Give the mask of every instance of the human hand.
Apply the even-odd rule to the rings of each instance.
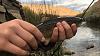
[[[77,27],[75,23],[74,23],[70,26],[67,22],[63,21],[64,22],[59,22],[55,25],[58,27],[55,27],[51,38],[51,42],[55,43],[59,40],[63,41],[63,40],[71,38],[75,35],[77,31]]]
[[[17,19],[10,21],[0,24],[0,51],[7,51],[17,55],[28,55],[29,45],[34,49],[36,49],[38,46],[38,42],[44,42],[45,40],[45,39],[41,32],[33,25],[27,22]]]

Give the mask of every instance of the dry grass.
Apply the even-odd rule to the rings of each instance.
[[[72,9],[67,8],[63,7],[59,7],[47,5],[42,5],[32,4],[34,5],[27,4],[23,4],[22,3],[23,7],[31,8],[29,9],[36,13],[38,14],[38,13],[42,12],[44,15],[45,13],[50,14],[62,16],[75,16],[79,14],[80,14],[80,12],[72,10]]]

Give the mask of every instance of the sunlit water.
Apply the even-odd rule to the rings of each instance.
[[[70,49],[72,51],[76,53],[70,56],[100,56],[100,30],[96,29],[92,29],[88,27],[84,26],[80,26],[82,27],[79,27],[77,32],[75,36],[71,39],[70,40],[66,40],[64,44],[65,47]],[[93,48],[93,46],[94,46],[94,47]]]

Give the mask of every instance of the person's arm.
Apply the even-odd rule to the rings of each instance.
[[[29,51],[29,46],[27,45],[29,45],[34,49],[38,48],[38,42],[45,42],[45,38],[42,34],[38,29],[38,28],[31,24],[27,22],[17,19],[10,21],[0,24],[0,51],[7,51],[14,54],[19,55],[27,55],[29,54],[28,49]],[[64,22],[59,23],[61,22],[57,23],[57,27],[55,27],[51,38],[51,42],[56,42],[58,39],[58,35],[60,36],[59,39],[59,40],[63,40],[70,37],[71,38],[74,34],[76,31],[76,27],[74,23],[71,27],[67,24],[67,23],[63,21]],[[64,33],[67,32],[66,34]]]

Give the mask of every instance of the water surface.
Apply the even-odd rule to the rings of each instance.
[[[80,28],[79,26],[77,33],[72,39],[68,40],[65,41],[64,45],[67,49],[68,48],[74,52],[76,53],[70,56],[100,56],[100,30],[96,28],[94,29],[91,28],[86,26],[81,26]]]

